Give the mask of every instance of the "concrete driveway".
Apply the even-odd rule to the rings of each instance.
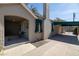
[[[70,33],[67,33],[63,35],[62,34],[58,34],[54,35],[49,39],[54,40],[67,43],[70,44],[79,45],[79,36],[74,35]]]
[[[33,43],[30,43],[21,45],[8,49],[7,48],[4,52],[4,55],[9,55],[7,56],[11,55],[9,56],[15,55],[20,56],[18,55],[23,56],[21,55],[26,56],[79,56],[79,42],[77,37],[76,36],[66,35],[55,35],[54,37],[53,35],[51,39],[45,39],[45,40]]]
[[[44,45],[33,50],[24,54],[24,56],[79,56],[79,45],[75,45],[62,42],[58,41],[52,40],[49,39],[50,42],[46,44],[44,44]]]

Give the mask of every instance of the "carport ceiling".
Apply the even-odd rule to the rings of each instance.
[[[19,17],[13,16],[5,16],[5,20],[16,22],[20,22],[26,20],[24,19]]]

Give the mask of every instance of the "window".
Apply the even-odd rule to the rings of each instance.
[[[54,30],[54,25],[55,24],[51,23],[51,32],[55,31]]]
[[[38,19],[36,19],[35,24],[35,32],[42,32],[42,20]]]

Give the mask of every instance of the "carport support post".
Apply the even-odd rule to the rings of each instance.
[[[4,44],[4,16],[2,15],[0,15],[0,54],[2,54],[2,52]]]
[[[43,14],[44,18],[43,27],[43,39],[48,39],[49,36],[51,32],[51,22],[48,17],[49,17],[49,8],[47,3],[44,3],[43,6]]]

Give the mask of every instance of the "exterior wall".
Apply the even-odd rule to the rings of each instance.
[[[63,30],[63,27],[59,25],[55,25],[57,26],[54,26],[54,30],[55,34],[61,34]]]
[[[0,55],[3,49],[3,45],[4,37],[4,19],[3,15],[0,14]]]
[[[72,32],[74,30],[75,26],[63,26],[65,31],[68,32]]]
[[[50,37],[51,33],[51,21],[49,19],[45,19],[47,20],[44,20],[44,31],[43,29],[44,33],[43,32],[44,35],[44,39],[48,39]]]
[[[3,15],[3,17],[7,15],[11,15],[9,16],[13,15],[11,16],[17,16],[22,17],[29,21],[29,32],[28,30],[29,34],[28,37],[29,35],[29,40],[32,41],[38,40],[36,39],[39,38],[40,40],[41,38],[42,34],[41,36],[42,33],[35,33],[35,19],[30,13],[29,14],[27,10],[23,8],[20,4],[1,4],[0,7],[0,15],[1,13],[0,18],[1,22],[3,25],[2,21],[5,19],[2,19],[1,15]],[[4,30],[4,25],[1,30],[0,31],[0,32],[4,33],[3,28]],[[1,37],[4,36],[3,34]],[[37,37],[37,38],[36,38],[36,37]]]

